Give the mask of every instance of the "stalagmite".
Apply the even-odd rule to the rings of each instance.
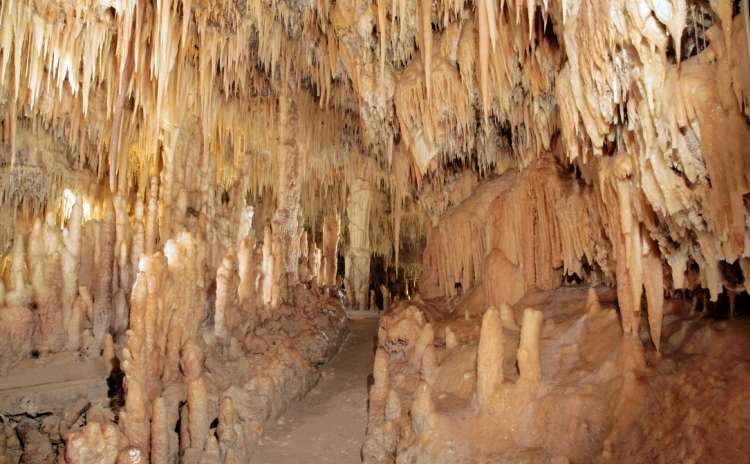
[[[410,356],[410,361],[414,367],[420,367],[425,353],[428,348],[434,344],[434,332],[431,324],[427,323],[422,328],[414,344],[413,350]]]
[[[147,213],[145,221],[145,237],[144,252],[147,256],[153,254],[156,250],[156,245],[158,226],[158,190],[159,186],[158,181],[158,177],[152,175],[150,182],[148,193]],[[162,237],[162,239],[166,239],[168,237]]]
[[[438,365],[436,357],[435,348],[433,344],[429,344],[426,348],[422,357],[420,371],[421,376],[428,384],[433,385],[438,374]]]
[[[147,369],[146,361],[143,357],[142,339],[131,336],[128,340],[128,348],[123,349],[121,365],[127,379],[124,411],[120,415],[120,426],[130,445],[139,450],[142,455],[148,455],[150,451],[150,416],[149,412],[146,381]]]
[[[25,255],[25,243],[23,235],[17,234],[14,239],[12,253],[11,270],[11,278],[10,291],[7,292],[5,297],[7,306],[27,306],[31,303],[32,295],[32,288],[27,282],[27,267]]]
[[[382,296],[383,304],[382,308],[383,312],[385,312],[389,310],[391,303],[391,295],[389,290],[386,285],[381,285],[380,287],[380,291]]]
[[[237,262],[239,278],[239,285],[237,290],[240,305],[250,304],[253,309],[257,302],[257,298],[256,281],[258,277],[257,272],[258,263],[256,261],[255,239],[254,235],[249,235],[240,242],[237,258]]]
[[[353,179],[349,186],[350,190],[349,195],[347,212],[348,216],[349,244],[345,262],[346,278],[349,300],[352,307],[361,310],[367,310],[367,302],[371,255],[370,246],[369,226],[370,222],[369,217],[372,198],[372,189],[364,179]]]
[[[72,432],[68,438],[65,453],[66,462],[73,464],[115,464],[117,461],[118,452],[124,441],[124,439],[116,424],[108,423],[90,422],[80,430]]]
[[[647,304],[647,312],[649,326],[651,337],[657,352],[660,352],[661,342],[662,321],[664,310],[664,286],[662,268],[662,263],[652,243],[642,260],[644,277],[643,281],[645,289]]]
[[[187,429],[189,437],[181,443],[194,450],[204,450],[209,436],[210,419],[208,415],[208,394],[204,378],[201,374],[202,355],[200,346],[190,341],[183,350],[182,367],[187,385],[187,406],[188,416],[181,419],[188,422]]]
[[[127,239],[126,227],[128,226],[128,220],[125,201],[124,197],[118,193],[112,197],[112,201],[111,202],[114,213],[114,221],[115,225],[114,234],[114,256],[115,262],[119,264],[120,260],[120,250],[123,244]],[[115,283],[119,283],[119,279],[117,279]]]
[[[83,341],[82,334],[84,322],[93,320],[93,310],[94,304],[90,291],[85,287],[82,286],[78,288],[78,294],[73,307],[70,322],[70,331],[68,335],[68,345],[69,349],[74,349],[74,347],[81,347]]]
[[[502,303],[499,308],[501,320],[503,325],[503,327],[514,330],[517,330],[517,326],[514,317],[513,312],[509,305],[505,303]]]
[[[223,259],[217,271],[216,282],[216,296],[214,320],[214,331],[216,336],[221,340],[226,340],[228,335],[227,326],[232,327],[235,321],[231,314],[227,314],[236,306],[234,289],[238,287],[235,277],[235,269],[234,256],[228,253]]]
[[[262,301],[264,305],[270,305],[272,301],[273,278],[274,272],[274,263],[272,251],[272,235],[270,227],[265,227],[262,251],[262,264],[261,266],[263,275],[262,276]]]
[[[278,273],[282,280],[278,283],[284,291],[298,282],[298,262],[300,254],[299,235],[300,184],[298,178],[300,170],[300,157],[304,155],[297,152],[303,147],[296,143],[294,136],[298,121],[297,109],[293,98],[289,94],[284,94],[279,97],[279,136],[280,140],[278,154],[280,171],[278,175],[277,205],[273,220],[273,239],[279,243],[279,252],[282,256]]]
[[[392,390],[388,373],[389,360],[387,350],[378,347],[375,354],[373,364],[373,383],[369,391],[369,402],[367,427],[368,437],[362,448],[363,462],[370,463],[383,462],[395,447],[394,426],[396,411],[392,411],[397,407],[400,409],[400,405],[391,404],[389,409],[389,402],[398,401],[393,399]]]
[[[338,213],[329,213],[325,218],[323,225],[322,240],[322,260],[321,264],[322,270],[322,276],[321,285],[326,286],[335,285],[337,270],[340,223],[340,219]]]
[[[388,389],[390,388],[388,374],[388,355],[386,351],[381,348],[376,350],[373,365],[373,376],[374,382],[371,388],[374,389],[375,397],[384,401]]]
[[[223,462],[227,464],[241,464],[248,461],[244,433],[231,397],[225,397],[220,401],[217,434],[219,441],[220,452],[223,457]]]
[[[496,394],[504,379],[503,366],[504,359],[502,326],[499,313],[495,308],[491,307],[483,314],[479,343],[477,351],[477,400],[480,410],[487,412],[491,407]]]
[[[47,346],[46,331],[51,330],[46,325],[43,318],[45,313],[49,308],[44,305],[49,299],[44,273],[44,258],[45,256],[43,231],[41,222],[38,218],[34,223],[29,236],[28,245],[28,258],[31,284],[33,289],[33,299],[37,306],[37,319],[40,321],[38,330],[41,336],[35,335],[35,339],[34,344],[36,349],[41,352],[47,352]]]
[[[32,351],[32,338],[35,324],[33,312],[28,308],[31,302],[32,289],[26,282],[26,264],[24,256],[24,238],[19,234],[14,239],[10,268],[11,288],[4,296],[3,307],[0,308],[0,336],[2,340],[0,344],[0,373],[5,372],[30,355]]]
[[[73,309],[78,293],[78,277],[80,269],[82,210],[81,204],[77,203],[73,207],[67,227],[63,231],[62,240],[65,247],[61,250],[62,256],[62,268],[63,288],[62,303],[66,342],[66,349],[76,351],[80,346],[81,314]]]
[[[138,272],[138,264],[145,251],[146,238],[145,235],[145,207],[142,194],[139,194],[133,207],[133,222],[131,238],[130,253],[130,277],[134,280]]]
[[[414,430],[415,430],[417,434],[427,433],[435,407],[432,398],[432,390],[428,383],[424,381],[421,381],[416,390],[416,394],[412,405],[411,412]]]
[[[450,327],[446,325],[445,330],[445,339],[446,349],[450,350],[454,349],[459,346],[459,344],[456,335]]]
[[[100,271],[97,277],[93,314],[93,331],[95,347],[100,347],[106,332],[110,330],[113,319],[112,303],[113,299],[112,290],[112,274],[114,255],[115,225],[115,216],[111,205],[106,205],[99,238],[100,257],[98,264]]]
[[[286,290],[285,279],[285,272],[284,263],[286,256],[286,251],[282,246],[282,241],[278,235],[272,233],[270,245],[271,252],[270,253],[272,265],[270,275],[270,308],[278,308],[284,297],[284,290]]]
[[[152,404],[151,419],[151,439],[150,461],[155,464],[171,462],[176,459],[175,450],[170,449],[170,433],[173,433],[173,426],[170,422],[170,415],[168,411],[166,401],[162,396],[154,400]]]
[[[520,375],[520,379],[526,382],[533,383],[541,381],[540,352],[540,335],[543,318],[543,312],[528,308],[524,310],[521,332],[520,343],[517,356]]]
[[[65,333],[65,306],[60,307],[60,303],[64,294],[64,278],[62,274],[62,256],[63,249],[62,238],[53,213],[47,213],[44,229],[44,281],[46,298],[42,298],[39,302],[40,336],[44,339],[44,343],[47,349],[52,352],[62,351],[66,344]]]
[[[122,339],[127,329],[128,323],[129,309],[126,294],[124,290],[121,288],[116,291],[112,300],[112,316],[111,333],[118,339]]]
[[[602,309],[595,287],[590,287],[587,292],[586,305],[586,310],[587,314],[592,316],[600,313]]]

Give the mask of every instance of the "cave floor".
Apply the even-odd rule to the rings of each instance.
[[[290,407],[286,413],[266,430],[257,449],[252,458],[253,462],[268,464],[287,464],[303,462],[348,464],[361,462],[360,451],[364,439],[367,420],[367,397],[378,325],[378,319],[356,320],[350,320],[350,333],[335,358],[322,369],[320,382],[305,398]]]

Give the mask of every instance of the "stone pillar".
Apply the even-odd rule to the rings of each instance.
[[[321,286],[336,285],[337,263],[338,247],[340,232],[340,218],[339,214],[335,212],[331,212],[326,217],[323,224],[322,241],[321,278]]]
[[[278,182],[276,192],[277,203],[272,222],[273,236],[273,242],[279,245],[275,253],[281,253],[273,260],[281,265],[276,274],[282,299],[287,289],[298,282],[298,262],[300,254],[299,229],[300,191],[301,182],[300,175],[300,158],[294,137],[297,123],[294,101],[285,91],[279,98],[279,145],[277,155],[279,163],[279,169],[277,175]]]
[[[368,292],[371,256],[369,234],[369,227],[370,205],[372,198],[372,187],[365,181],[361,179],[355,179],[350,183],[347,210],[349,233],[349,245],[346,255],[345,271],[346,275],[346,285],[351,307],[360,310],[368,310]]]

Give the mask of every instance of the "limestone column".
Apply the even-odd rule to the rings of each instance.
[[[326,217],[323,225],[322,240],[321,279],[321,286],[335,285],[337,270],[337,260],[340,231],[340,215],[336,212],[331,212]]]
[[[355,179],[350,183],[347,210],[349,233],[349,246],[346,254],[345,269],[347,290],[351,307],[361,310],[368,310],[368,292],[371,254],[370,248],[369,229],[370,204],[372,200],[372,188],[369,183],[361,179]]]
[[[279,145],[277,155],[279,165],[277,175],[278,182],[276,192],[277,203],[272,222],[273,236],[273,242],[279,245],[274,250],[274,262],[279,264],[279,269],[273,274],[279,277],[278,284],[282,300],[286,289],[298,282],[298,262],[300,254],[299,227],[300,193],[300,158],[294,136],[297,123],[296,112],[294,101],[285,91],[279,97]],[[272,305],[276,305],[277,301],[273,301]]]

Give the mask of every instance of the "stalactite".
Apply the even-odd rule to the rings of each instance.
[[[380,65],[380,80],[384,78],[386,62],[386,20],[387,0],[379,0],[377,3],[377,15],[378,25]]]
[[[129,36],[129,44],[124,46],[122,49],[125,53],[119,56],[120,60],[119,70],[117,78],[117,89],[114,106],[112,127],[110,133],[109,174],[109,180],[110,191],[114,193],[116,189],[117,181],[117,173],[118,159],[122,135],[122,127],[124,115],[124,108],[127,97],[128,87],[133,73],[136,35],[131,32],[134,25],[130,22],[124,22],[120,25],[128,30],[122,35]]]
[[[485,128],[489,123],[490,104],[489,51],[490,39],[487,9],[486,3],[491,0],[479,0],[477,4],[478,29],[479,57],[478,61],[479,67],[479,77],[480,83],[482,108]]]
[[[420,13],[422,33],[423,61],[425,80],[425,85],[427,100],[430,101],[432,97],[432,88],[431,84],[432,80],[431,76],[432,68],[432,22],[431,18],[432,14],[432,0],[421,0],[420,5],[421,9]]]

